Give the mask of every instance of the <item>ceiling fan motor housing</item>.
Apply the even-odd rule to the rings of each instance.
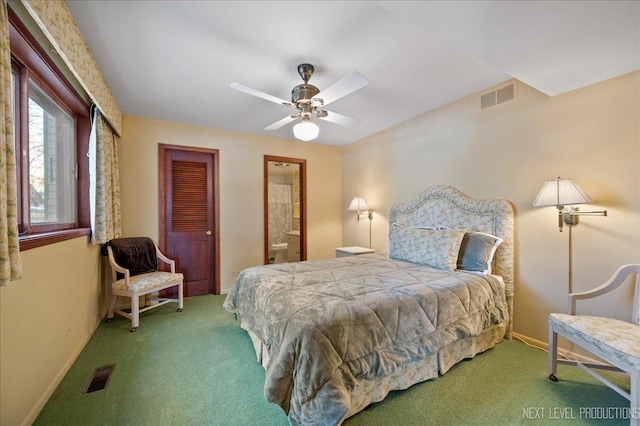
[[[292,102],[303,112],[309,113],[310,111],[309,104],[311,103],[311,99],[320,92],[318,88],[308,83],[314,71],[313,65],[306,63],[298,65],[298,72],[304,83],[297,86],[292,90]]]
[[[305,83],[297,86],[292,90],[292,102],[296,104],[300,102],[308,102],[316,95],[320,92],[318,88],[310,84]]]

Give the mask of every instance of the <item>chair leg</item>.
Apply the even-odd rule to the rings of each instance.
[[[183,283],[181,282],[178,287],[178,312],[182,312],[183,308]]]
[[[550,323],[549,328],[549,336],[548,359],[549,379],[553,381],[559,381],[556,375],[557,371],[557,334],[554,329]]]
[[[111,301],[108,309],[107,322],[109,322],[113,319],[115,307],[118,299],[118,296],[116,295],[112,295]]]
[[[139,325],[139,297],[137,294],[133,294],[131,298],[131,315],[132,325],[131,332],[132,332],[136,331]]]
[[[640,371],[636,370],[630,373],[630,426],[640,426]]]

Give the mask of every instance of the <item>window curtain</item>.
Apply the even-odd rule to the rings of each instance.
[[[9,41],[9,27],[6,1],[2,1],[0,12],[0,79],[2,86],[0,93],[0,118],[3,128],[0,134],[0,286],[6,286],[11,281],[20,279],[22,275],[22,266],[19,248],[17,217],[17,193],[14,149],[13,122],[13,107],[11,73],[11,57]]]
[[[103,244],[114,238],[120,237],[121,233],[120,192],[117,147],[117,137],[100,111],[94,105],[92,117],[92,127],[90,143],[90,196],[92,235],[92,244]]]

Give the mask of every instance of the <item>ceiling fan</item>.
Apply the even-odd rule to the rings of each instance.
[[[305,141],[313,140],[319,135],[319,127],[311,120],[313,116],[320,119],[348,127],[356,126],[360,120],[330,111],[325,110],[324,107],[337,100],[367,85],[368,81],[365,76],[358,72],[352,72],[322,91],[315,86],[308,83],[314,71],[313,65],[305,63],[298,65],[298,72],[304,82],[293,88],[290,102],[254,89],[250,88],[238,83],[232,83],[229,87],[296,110],[296,112],[266,127],[265,130],[275,130],[300,118],[300,122],[293,129],[295,138]]]

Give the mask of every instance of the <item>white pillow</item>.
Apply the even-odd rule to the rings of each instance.
[[[401,260],[447,270],[454,270],[457,265],[457,261],[460,247],[466,231],[449,229],[437,230],[393,226],[390,228],[389,241],[389,257],[394,259]]]

